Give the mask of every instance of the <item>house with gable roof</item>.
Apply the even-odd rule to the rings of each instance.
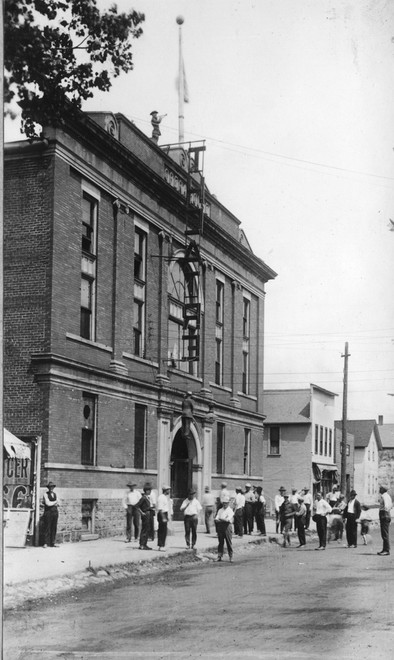
[[[273,500],[281,484],[287,489],[294,487],[300,490],[306,486],[314,493],[319,492],[326,494],[337,481],[337,466],[334,461],[335,451],[334,435],[335,403],[336,394],[322,388],[312,383],[308,389],[264,390],[264,411],[267,417],[264,424],[263,461],[264,493],[269,500]]]
[[[383,415],[378,417],[379,422],[378,426],[382,447],[379,451],[379,460],[378,477],[379,485],[383,484],[387,485],[392,493],[394,492],[394,424],[383,424]]]
[[[368,420],[347,420],[347,431],[354,436],[354,488],[357,493],[359,501],[368,505],[376,504],[378,499],[379,487],[379,453],[382,448],[380,433],[376,420],[372,419]]]

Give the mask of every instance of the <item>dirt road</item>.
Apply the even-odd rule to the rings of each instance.
[[[376,535],[373,545],[349,549],[333,543],[323,552],[315,552],[316,543],[311,543],[305,550],[285,549],[275,545],[261,546],[235,558],[234,564],[210,562],[181,567],[176,571],[157,574],[111,586],[100,586],[24,610],[7,614],[4,625],[5,659],[72,658],[84,659],[163,658],[295,658],[306,659],[329,658],[358,660],[362,658],[391,660],[394,656],[394,557],[378,557],[380,543]]]

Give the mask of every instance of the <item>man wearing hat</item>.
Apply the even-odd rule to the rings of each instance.
[[[234,525],[234,533],[236,536],[243,537],[244,529],[243,524],[243,520],[245,501],[245,496],[243,495],[242,488],[238,486],[235,490],[236,494],[235,496]]]
[[[141,497],[141,493],[138,491],[135,483],[132,482],[127,485],[128,490],[123,499],[123,505],[126,511],[126,543],[131,542],[132,536],[132,525],[134,528],[134,541],[138,540],[140,525],[140,513],[137,505]]]
[[[356,498],[357,494],[355,490],[351,490],[349,494],[349,499],[344,511],[343,517],[346,519],[346,528],[347,548],[357,548],[357,521],[361,513],[361,507],[360,503]]]
[[[292,523],[295,513],[295,506],[290,501],[289,495],[286,491],[282,491],[283,497],[283,501],[280,507],[279,512],[280,519],[283,536],[283,547],[286,547],[286,543],[290,546],[291,543],[290,538],[290,532],[292,527]]]
[[[251,535],[253,531],[254,518],[255,508],[256,496],[254,492],[250,483],[245,483],[245,490],[244,523],[244,534],[248,534]]]
[[[304,498],[300,495],[298,495],[297,506],[295,513],[295,517],[297,521],[296,527],[298,534],[299,543],[298,548],[302,547],[306,545],[305,529],[306,513],[306,507],[304,502]]]
[[[327,515],[332,511],[331,507],[327,501],[323,498],[321,493],[317,491],[316,495],[315,508],[315,514],[313,518],[316,523],[316,527],[319,539],[319,546],[314,550],[325,550],[327,541]]]
[[[380,528],[383,545],[383,551],[376,553],[381,556],[386,556],[390,555],[390,549],[389,528],[391,520],[391,509],[393,505],[392,499],[388,492],[388,487],[384,485],[381,485],[379,491],[380,494],[379,499],[379,514]]]
[[[159,495],[157,502],[158,537],[158,551],[164,551],[167,535],[168,523],[172,516],[173,510],[173,502],[170,496],[171,488],[166,485],[162,485],[162,494]]]
[[[211,525],[213,518],[215,503],[215,497],[208,486],[205,486],[204,493],[202,501],[202,505],[204,510],[204,519],[206,530],[206,534],[210,534]]]
[[[283,493],[285,492],[285,489],[282,485],[279,489],[279,494],[276,495],[274,500],[276,519],[276,533],[279,533],[280,521],[280,508],[284,501]],[[280,530],[282,533],[282,528]]]
[[[264,495],[263,490],[261,486],[256,486],[256,494],[255,515],[257,528],[260,533],[265,536],[266,534],[265,519],[265,515],[266,501]]]
[[[298,493],[297,488],[293,486],[291,489],[291,494],[289,499],[291,504],[293,504],[295,511],[298,507]],[[296,517],[294,517],[292,525],[293,530],[297,532],[297,521]]]
[[[197,491],[194,489],[190,489],[188,496],[181,505],[180,510],[184,512],[184,519],[185,539],[187,548],[190,548],[190,535],[191,537],[191,548],[193,549],[195,546],[197,538],[197,528],[199,515],[202,510],[202,506],[195,496]]]
[[[149,550],[153,549],[149,546],[147,544],[150,529],[151,517],[151,505],[150,496],[152,489],[152,485],[148,482],[144,484],[143,493],[138,502],[137,507],[141,516],[142,523],[141,528],[139,544],[139,549],[144,550]]]
[[[44,533],[44,548],[51,547],[59,547],[56,543],[56,538],[58,518],[58,513],[59,499],[54,490],[56,486],[51,480],[47,485],[47,492],[43,495],[44,513],[43,517]]]
[[[308,486],[305,486],[303,490],[304,506],[305,504],[306,509],[305,530],[309,529],[311,514],[311,512],[313,501],[312,495]]]
[[[218,536],[218,556],[217,561],[221,561],[223,556],[224,546],[224,541],[226,544],[230,562],[232,562],[233,551],[232,542],[232,524],[234,517],[233,511],[229,505],[230,500],[230,496],[224,496],[222,502],[222,506],[218,511],[215,518]]]

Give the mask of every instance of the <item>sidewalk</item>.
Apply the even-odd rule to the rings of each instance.
[[[157,541],[149,542],[152,551],[139,550],[138,542],[125,543],[124,537],[118,536],[95,540],[61,544],[59,548],[28,547],[22,548],[4,548],[4,601],[5,609],[15,607],[31,600],[86,586],[96,581],[111,580],[142,572],[144,568],[156,570],[169,563],[169,558],[173,557],[175,563],[178,557],[182,563],[194,557],[204,560],[204,553],[217,554],[217,538],[213,527],[211,535],[206,534],[204,525],[199,525],[195,551],[188,550],[185,546],[183,522],[173,522],[173,534],[167,537],[166,552],[157,551]],[[255,532],[251,535],[233,539],[234,556],[236,560],[237,550],[251,543],[266,543],[275,536],[275,521],[266,519],[267,536],[265,537]]]

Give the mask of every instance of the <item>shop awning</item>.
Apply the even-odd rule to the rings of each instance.
[[[3,446],[7,453],[10,458],[24,458],[31,459],[31,449],[29,445],[20,439],[15,436],[5,428],[3,430]]]
[[[331,465],[315,463],[312,463],[313,473],[315,481],[320,481],[322,477],[323,472],[330,473],[334,472],[337,473],[339,468],[335,465]]]

